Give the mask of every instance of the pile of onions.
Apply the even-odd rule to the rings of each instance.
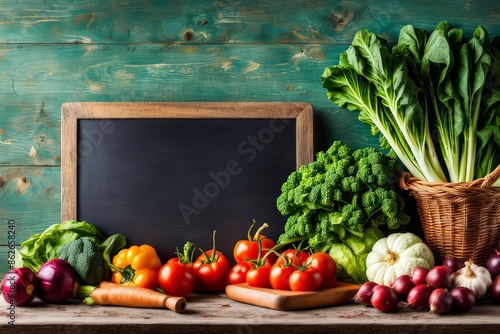
[[[35,297],[38,280],[36,274],[31,270],[27,268],[16,268],[7,272],[1,283],[1,289],[4,300],[11,305],[21,306],[29,303],[33,301]]]
[[[453,275],[457,274],[456,270],[464,271],[468,268],[462,266],[462,264],[470,266],[473,263],[464,263],[459,260],[452,258],[448,258],[443,265],[439,265],[429,269],[421,267],[416,267],[408,274],[401,275],[393,282],[388,286],[380,285],[374,282],[365,282],[359,289],[354,299],[357,303],[373,307],[383,312],[389,312],[397,309],[399,302],[405,304],[404,308],[409,308],[419,310],[429,310],[429,313],[441,314],[453,311],[456,312],[464,312],[469,310],[475,305],[476,299],[475,290],[464,286],[455,286],[453,283]],[[496,294],[497,300],[492,296],[493,301],[500,303],[500,277],[496,279],[497,283],[493,285],[490,294]],[[477,267],[478,275],[481,268]]]
[[[69,300],[75,296],[78,285],[78,278],[76,273],[72,266],[67,261],[57,258],[55,258],[43,264],[40,268],[38,273],[39,287],[38,296],[44,301],[48,303],[60,303]]]

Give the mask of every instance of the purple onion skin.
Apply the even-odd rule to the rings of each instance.
[[[450,292],[454,300],[453,304],[452,311],[457,312],[466,312],[470,310],[475,304],[475,296],[473,292],[469,288],[460,286],[453,288]]]
[[[38,295],[44,302],[51,303],[62,303],[74,297],[78,286],[78,278],[76,273],[72,266],[67,261],[57,258],[48,261],[41,266],[38,273],[39,287]]]
[[[500,251],[499,249],[495,249],[494,253],[490,256],[487,262],[486,269],[490,272],[492,279],[494,279],[498,276],[500,275]]]
[[[9,270],[3,278],[1,284],[1,289],[4,300],[11,305],[20,306],[28,304],[34,300],[36,293],[38,282],[36,274],[28,268],[21,267]]]
[[[448,312],[452,309],[454,301],[453,297],[447,288],[437,288],[433,290],[429,298],[429,306],[430,310],[429,313],[442,314]]]
[[[490,288],[490,296],[494,304],[500,304],[500,276],[499,276],[494,279],[494,280],[491,287]]]
[[[453,272],[457,271],[462,268],[465,267],[465,263],[461,260],[453,257],[447,257],[443,262],[443,266],[445,266],[447,267]]]

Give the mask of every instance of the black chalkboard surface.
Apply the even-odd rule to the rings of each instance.
[[[246,238],[248,228],[255,218],[258,227],[265,222],[270,225],[265,234],[275,238],[282,232],[286,217],[281,216],[275,207],[281,186],[291,171],[312,159],[312,140],[311,109],[309,105],[280,103],[204,103],[200,104],[180,103],[171,104],[167,103],[148,104],[138,103],[68,103],[63,105],[63,178],[62,219],[85,220],[95,225],[106,235],[121,233],[127,237],[129,244],[149,244],[155,247],[163,261],[174,256],[176,248],[181,248],[188,239],[204,250],[212,248],[212,233],[216,230],[217,248],[232,260],[232,248],[237,240]]]

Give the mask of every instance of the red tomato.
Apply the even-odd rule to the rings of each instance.
[[[306,260],[306,265],[316,269],[320,272],[323,279],[327,279],[328,278],[336,275],[337,269],[336,262],[328,253],[324,252],[317,252],[310,255]]]
[[[228,276],[228,284],[232,284],[245,283],[246,281],[246,275],[249,270],[253,267],[252,263],[245,261],[244,261],[234,265],[231,269]]]
[[[290,275],[298,268],[292,265],[276,265],[276,264],[272,266],[270,273],[270,283],[272,288],[280,290],[291,290],[289,282]]]
[[[260,266],[254,267],[248,271],[246,276],[246,280],[249,286],[256,287],[267,288],[271,288],[270,277],[271,265],[267,262]]]
[[[214,255],[212,250],[209,250],[200,255],[193,264],[193,269],[196,275],[195,290],[204,291],[220,291],[224,290],[227,284],[228,277],[231,267],[227,258],[220,252],[216,251]]]
[[[256,260],[259,254],[258,241],[239,240],[236,244],[234,248],[233,255],[237,263],[242,262],[246,260]],[[275,246],[275,242],[271,239],[264,237],[266,236],[261,235],[261,245],[262,249],[261,258],[272,248]],[[276,254],[269,254],[267,258],[272,265],[276,259]]]
[[[309,255],[306,251],[298,251],[295,249],[290,249],[283,251],[281,254],[282,256],[278,257],[274,264],[277,265],[285,263],[285,258],[281,257],[285,256],[291,259],[292,259],[292,264],[297,266],[300,265],[304,264]]]
[[[166,262],[168,263],[169,262],[175,262],[179,263],[179,258],[177,257],[175,257],[170,259]],[[184,263],[185,266],[188,267],[192,269],[193,267],[193,263]]]
[[[296,269],[290,276],[289,283],[292,291],[315,291],[320,289],[323,279],[320,272],[315,268],[310,267],[304,270]]]
[[[195,275],[192,269],[185,265],[176,261],[169,261],[161,267],[158,273],[158,281],[161,288],[167,295],[175,296],[180,297],[185,297],[190,294],[193,290],[195,282]]]
[[[337,280],[335,276],[332,276],[322,280],[322,283],[320,289],[326,289],[333,288],[337,286]]]
[[[259,255],[259,250],[258,241],[260,238],[261,247],[262,251],[261,258],[272,248],[275,246],[275,242],[261,234],[262,230],[268,227],[268,224],[263,224],[252,238],[251,233],[251,229],[255,224],[255,220],[248,230],[248,239],[244,240],[239,240],[235,245],[233,252],[233,256],[237,263],[242,262],[246,260],[254,260],[258,259]],[[275,261],[277,256],[273,253],[270,253],[267,258],[272,265]]]

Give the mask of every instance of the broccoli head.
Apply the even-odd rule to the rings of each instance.
[[[336,243],[348,233],[361,237],[367,228],[384,225],[391,229],[395,229],[409,222],[409,217],[404,211],[404,202],[399,194],[395,191],[403,166],[396,156],[384,154],[373,147],[369,147],[353,150],[341,141],[336,141],[326,150],[316,154],[316,160],[309,164],[301,166],[298,171],[292,172],[281,188],[282,193],[277,200],[277,206],[280,213],[288,217],[285,227],[285,231],[278,239],[278,243],[298,238],[307,239],[314,250],[323,249],[325,245]]]
[[[104,259],[99,247],[90,237],[83,237],[78,239],[67,242],[57,249],[57,253],[58,257],[68,262],[75,270],[82,284],[97,285],[109,276],[110,270]]]

